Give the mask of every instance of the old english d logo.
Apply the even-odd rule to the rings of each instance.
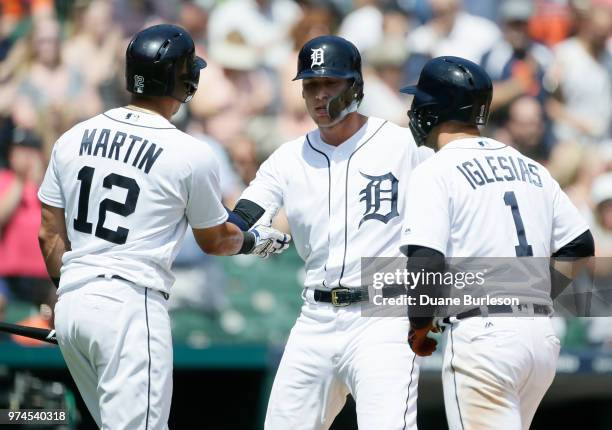
[[[323,48],[314,48],[310,50],[312,51],[311,58],[312,62],[311,63],[311,68],[315,66],[320,66],[324,65],[324,52]]]
[[[372,176],[359,172],[363,177],[369,180],[364,189],[360,191],[360,200],[366,204],[364,215],[359,224],[359,228],[362,223],[370,219],[378,220],[386,224],[391,219],[399,215],[397,208],[398,180],[390,172],[386,174],[378,176]]]

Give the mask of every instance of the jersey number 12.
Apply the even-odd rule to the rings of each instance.
[[[532,246],[527,243],[524,225],[518,206],[515,194],[511,191],[509,191],[504,194],[504,203],[511,208],[513,218],[518,238],[518,246],[515,246],[516,255],[517,257],[528,256],[533,256]]]
[[[114,186],[118,186],[127,190],[127,194],[124,204],[108,198],[100,201],[98,221],[95,232],[95,236],[110,242],[117,244],[125,244],[130,229],[118,226],[117,230],[111,230],[104,227],[107,211],[126,217],[135,211],[136,203],[140,192],[140,188],[135,180],[131,178],[117,174],[111,173],[104,178],[103,183],[103,187],[110,189]],[[86,165],[79,172],[77,178],[81,183],[79,196],[77,218],[74,219],[74,229],[80,232],[92,234],[92,223],[87,222],[90,192],[95,169]]]

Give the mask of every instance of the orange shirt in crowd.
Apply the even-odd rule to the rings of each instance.
[[[18,324],[30,327],[42,328],[47,329],[52,329],[48,319],[45,319],[40,313],[35,315],[18,322]],[[27,337],[15,335],[11,335],[11,340],[14,342],[23,346],[31,347],[46,346],[50,346],[50,344],[45,342],[34,339]]]

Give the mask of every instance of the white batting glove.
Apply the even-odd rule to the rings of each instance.
[[[249,231],[255,235],[255,244],[253,248],[249,253],[265,259],[275,253],[279,254],[288,248],[291,240],[291,236],[271,227],[272,220],[279,208],[275,205],[267,210],[254,227],[252,227]]]

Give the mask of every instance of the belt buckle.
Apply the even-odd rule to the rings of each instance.
[[[340,292],[349,292],[350,290],[349,288],[339,287],[335,288],[330,291],[331,297],[331,302],[334,306],[339,307],[345,307],[349,305],[351,303],[339,303],[337,293]]]

